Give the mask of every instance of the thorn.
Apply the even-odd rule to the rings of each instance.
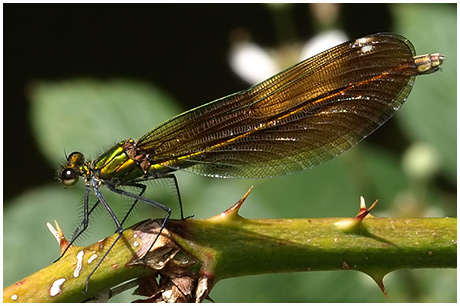
[[[358,215],[355,218],[361,221],[368,215],[370,214],[370,213],[374,208],[378,202],[378,200],[374,201],[374,202],[370,207],[368,210],[366,207],[364,196],[363,198],[361,195],[360,200],[360,207]]]
[[[384,295],[385,295],[386,299],[389,299],[389,297],[386,291],[385,287],[383,283],[383,280],[379,280],[381,281],[376,281],[376,282]]]
[[[386,299],[389,299],[389,297],[386,291],[385,287],[383,283],[383,277],[387,274],[376,274],[375,276],[371,274],[367,273],[365,274],[367,274],[374,280],[384,295],[385,295]]]
[[[218,215],[215,216],[209,219],[221,220],[223,219],[227,220],[230,219],[234,217],[242,217],[238,215],[239,211],[239,210],[249,195],[253,188],[253,186],[251,186],[248,191],[244,194],[242,198],[231,207],[226,210]]]
[[[51,233],[55,238],[56,239],[58,244],[60,244],[61,238],[60,234],[58,233],[58,229],[57,231],[48,221],[46,224],[48,228]],[[56,219],[55,222],[56,224]]]
[[[243,196],[240,200],[231,207],[224,212],[224,214],[238,214],[239,210],[249,195],[253,188],[253,186],[252,185],[249,189]]]
[[[62,256],[62,254],[67,247],[68,247],[69,243],[65,237],[63,233],[61,228],[56,220],[54,220],[56,229],[48,222],[47,221],[47,226],[49,230],[56,239],[58,243],[60,246],[60,253]]]
[[[360,200],[360,208],[358,213],[356,217],[352,218],[346,218],[338,221],[334,223],[334,225],[343,230],[347,232],[355,232],[363,229],[363,225],[362,222],[364,218],[368,215],[371,217],[373,217],[370,213],[376,205],[378,203],[378,199],[373,203],[369,209],[366,208],[365,199],[361,195]]]

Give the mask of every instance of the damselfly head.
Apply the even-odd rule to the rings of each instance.
[[[72,152],[67,158],[67,162],[62,166],[62,170],[60,174],[59,178],[61,182],[64,186],[69,186],[74,185],[77,181],[82,172],[81,169],[84,165],[85,160],[83,154],[79,152]]]

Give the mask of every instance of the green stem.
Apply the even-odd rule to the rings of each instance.
[[[374,270],[382,270],[391,271],[404,268],[456,268],[456,218],[366,218],[359,230],[349,232],[336,225],[347,219],[339,218],[313,219],[252,220],[242,218],[234,222],[210,222],[206,220],[187,220],[183,222],[170,222],[169,229],[174,233],[173,238],[189,253],[203,261],[208,261],[211,256],[215,264],[214,273],[217,280],[245,275],[250,275],[266,273],[352,269],[370,273]]]
[[[93,258],[96,254],[100,259],[116,235],[85,248],[72,247],[62,259],[48,267],[3,290],[4,302],[74,302],[87,300],[105,294],[109,297],[111,288],[130,279],[138,279],[140,286],[137,294],[149,296],[149,301],[200,301],[204,299],[217,281],[227,278],[267,273],[350,269],[362,271],[374,278],[384,291],[382,279],[387,272],[404,268],[456,268],[457,218],[386,218],[364,217],[370,212],[366,209],[355,218],[285,219],[260,220],[247,219],[237,215],[241,202],[218,216],[203,220],[171,220],[143,262],[146,252],[156,236],[161,220],[147,220],[126,230],[123,236],[90,279],[88,292],[83,294],[88,276],[99,260]]]

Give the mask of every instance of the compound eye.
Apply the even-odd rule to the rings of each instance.
[[[79,177],[78,176],[74,169],[70,168],[67,168],[63,170],[61,176],[61,181],[63,185],[68,186],[74,185],[77,182]]]

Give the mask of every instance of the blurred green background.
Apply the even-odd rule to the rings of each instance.
[[[431,217],[456,216],[456,141],[457,27],[456,4],[343,4],[338,6],[338,16],[327,22],[321,21],[311,5],[299,4],[268,5],[264,4],[125,5],[119,4],[4,4],[4,138],[3,283],[7,286],[48,265],[58,256],[58,246],[44,224],[57,219],[68,238],[82,218],[83,182],[70,189],[63,189],[55,178],[55,171],[64,160],[64,152],[81,151],[89,158],[94,158],[120,140],[131,137],[136,139],[158,124],[178,113],[249,86],[231,70],[228,61],[234,30],[244,29],[255,43],[269,50],[307,41],[313,35],[332,28],[342,29],[350,39],[377,32],[390,31],[406,36],[414,44],[418,54],[440,52],[448,56],[441,72],[417,78],[414,88],[406,103],[393,119],[364,141],[340,157],[309,171],[267,180],[222,180],[205,178],[185,173],[177,173],[185,214],[203,218],[218,214],[234,203],[254,184],[254,189],[240,212],[246,218],[298,218],[352,216],[357,213],[360,195],[364,196],[369,204],[376,199],[380,201],[375,211],[375,216],[422,216]],[[210,296],[217,302],[386,302],[384,296],[368,276],[354,271],[262,275],[225,280],[216,285]],[[456,302],[456,270],[405,270],[391,273],[384,279],[391,302]],[[77,243],[88,244],[114,232],[113,222],[102,209],[94,217],[87,234]],[[171,188],[152,182],[147,196],[164,204],[175,203]],[[106,192],[108,199],[121,214],[130,202]],[[131,221],[135,222],[156,215],[141,206]],[[129,301],[133,298],[125,293],[113,301]]]

